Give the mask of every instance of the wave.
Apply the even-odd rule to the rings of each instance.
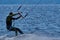
[[[58,37],[51,37],[43,36],[39,36],[35,34],[25,34],[16,36],[10,37],[9,38],[8,34],[3,35],[5,36],[0,36],[0,40],[60,40],[60,38]]]

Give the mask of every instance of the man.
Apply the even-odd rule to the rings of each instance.
[[[7,30],[11,31],[15,31],[17,37],[17,32],[21,33],[22,35],[23,33],[19,28],[13,27],[12,26],[12,20],[16,20],[20,18],[20,17],[24,17],[19,13],[15,14],[12,13],[14,12],[10,12],[6,19],[6,26]],[[16,15],[21,15],[19,17],[15,18],[12,17]]]

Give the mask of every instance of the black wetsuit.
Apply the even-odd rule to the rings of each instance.
[[[17,36],[17,32],[20,32],[22,35],[23,33],[19,28],[13,27],[12,26],[12,20],[16,20],[20,18],[20,16],[16,18],[14,18],[11,16],[7,16],[6,21],[6,28],[10,31],[15,31]]]

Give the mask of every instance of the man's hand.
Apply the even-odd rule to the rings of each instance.
[[[20,16],[22,12],[18,12],[18,13]]]
[[[17,13],[21,16],[19,17],[25,18],[20,14],[23,12],[19,13],[19,12]]]

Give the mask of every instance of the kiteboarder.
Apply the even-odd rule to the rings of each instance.
[[[16,20],[22,17],[23,17],[19,12],[15,14],[12,13],[14,12],[10,12],[8,16],[6,18],[6,26],[7,30],[11,31],[15,31],[17,37],[18,33],[18,32],[22,34],[24,34],[20,29],[12,26],[13,19],[14,20]],[[15,18],[12,17],[16,15],[19,15],[19,17]]]

